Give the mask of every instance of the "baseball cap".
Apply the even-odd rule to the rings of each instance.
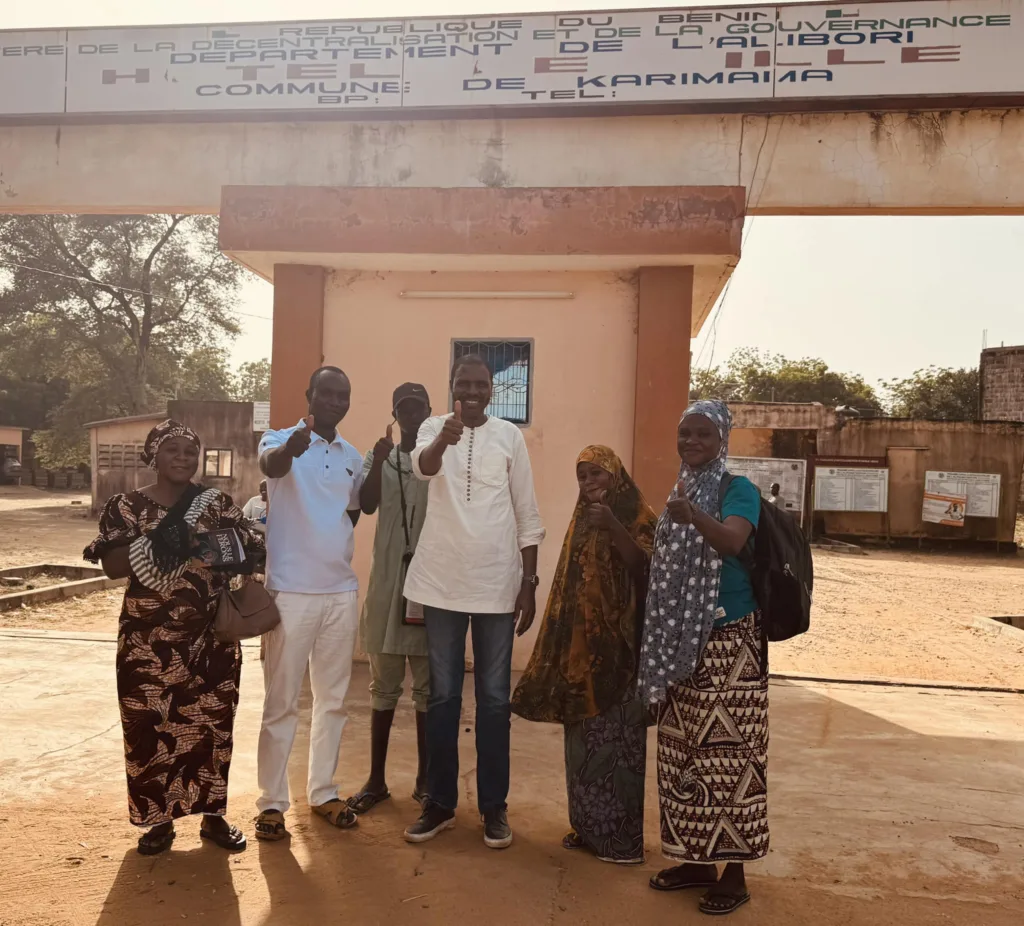
[[[398,408],[399,404],[406,399],[414,398],[420,400],[428,407],[430,404],[428,394],[424,386],[416,383],[404,383],[395,389],[393,395],[393,410]]]

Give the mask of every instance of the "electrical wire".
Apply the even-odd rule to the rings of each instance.
[[[10,266],[29,271],[87,284],[103,289],[115,290],[124,293],[136,294],[153,298],[162,298],[154,293],[97,280],[93,280],[83,276],[76,276],[35,267],[0,258],[0,265]],[[272,317],[243,312],[236,310],[233,314],[272,322]]]

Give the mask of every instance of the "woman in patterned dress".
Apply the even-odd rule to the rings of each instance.
[[[246,551],[246,563],[233,571],[248,571],[263,554],[263,536],[252,530],[228,495],[191,483],[199,464],[200,439],[191,429],[169,420],[151,430],[142,459],[156,470],[156,484],[108,500],[101,518],[99,537],[83,552],[87,561],[100,562],[110,578],[130,578],[120,618],[116,664],[117,688],[125,745],[130,818],[133,825],[150,828],[137,842],[140,854],[153,855],[169,849],[175,837],[174,820],[185,815],[203,814],[200,835],[225,849],[239,851],[247,846],[244,834],[224,819],[241,661],[240,646],[218,642],[212,634],[218,599],[230,576],[227,570],[212,570],[192,556],[196,532],[231,527],[238,531]]]
[[[644,861],[643,814],[648,711],[636,691],[638,637],[656,517],[615,453],[606,447],[590,446],[580,454],[576,466],[580,493],[564,542],[539,636],[530,662],[513,696],[512,709],[527,720],[564,724],[566,776],[571,830],[562,842],[565,849],[588,849],[603,861],[634,865]]]
[[[645,616],[640,673],[641,693],[658,708],[658,772],[662,847],[665,857],[680,863],[653,876],[650,887],[664,891],[706,888],[698,909],[709,915],[729,914],[750,900],[743,864],[766,856],[769,843],[766,792],[768,728],[768,686],[761,621],[748,571],[739,558],[758,523],[761,500],[759,490],[743,477],[733,477],[721,496],[732,416],[720,401],[698,401],[686,410],[678,429],[678,449],[682,462],[679,481],[658,523]],[[725,864],[720,878],[716,865]]]

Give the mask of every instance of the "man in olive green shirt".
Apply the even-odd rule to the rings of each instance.
[[[413,476],[410,454],[415,447],[419,429],[431,412],[428,395],[423,385],[407,383],[393,391],[393,415],[400,428],[400,445],[394,446],[392,425],[365,458],[360,499],[361,510],[369,516],[379,509],[373,551],[373,562],[361,617],[362,642],[369,659],[371,672],[371,772],[362,790],[347,801],[356,814],[365,813],[390,796],[385,776],[389,737],[397,705],[402,693],[408,660],[413,680],[412,696],[416,712],[419,765],[413,798],[422,801],[426,770],[425,717],[429,687],[429,672],[422,606],[406,602],[403,592],[408,562],[416,546],[426,513],[428,484]]]

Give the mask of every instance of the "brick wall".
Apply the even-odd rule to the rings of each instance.
[[[981,354],[980,371],[982,398],[982,416],[983,420],[1024,421],[1024,346],[985,349]]]

